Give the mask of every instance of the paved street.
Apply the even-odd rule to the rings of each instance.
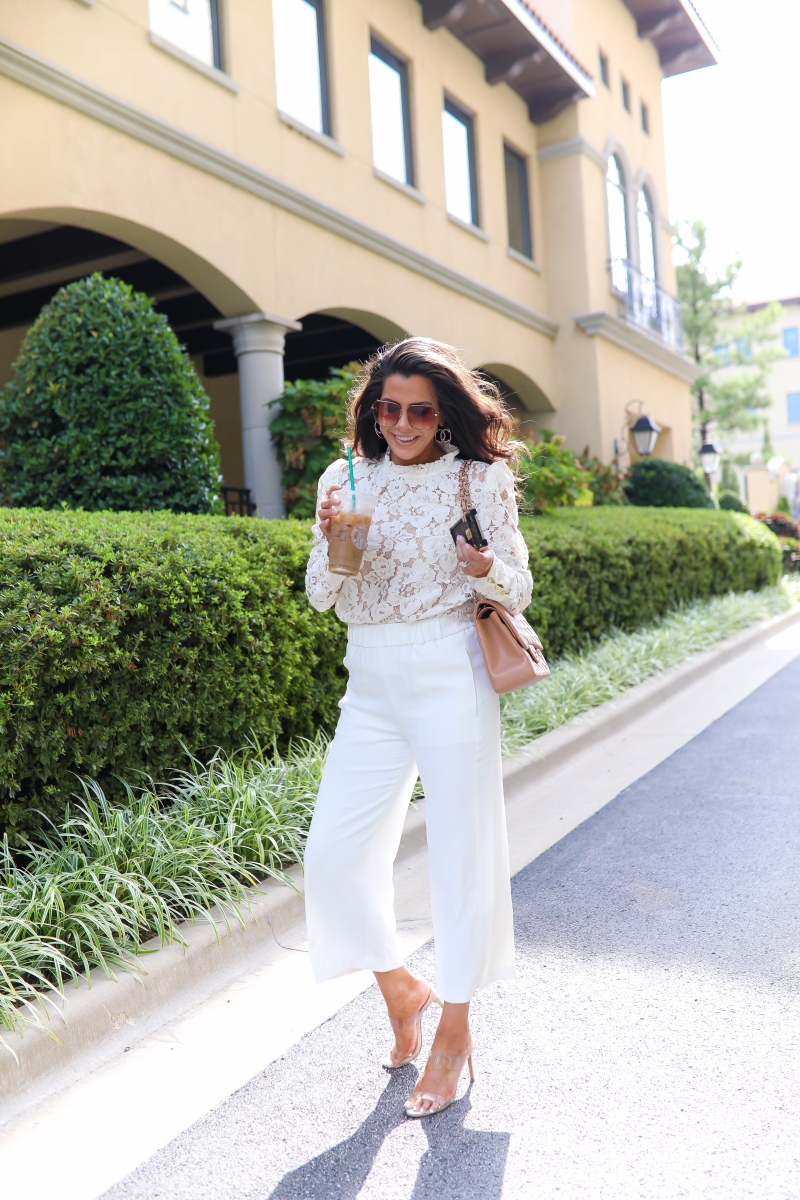
[[[107,1193],[108,1200],[350,1200],[527,1200],[677,1198],[786,1200],[800,1196],[800,1084],[797,1071],[799,1017],[800,785],[796,749],[800,742],[800,658],[527,867],[514,880],[519,979],[481,992],[474,1005],[476,1083],[449,1112],[426,1122],[407,1122],[401,1105],[417,1079],[414,1067],[387,1078],[378,1065],[390,1038],[376,988],[363,994]],[[430,975],[433,947],[426,945],[411,965]]]

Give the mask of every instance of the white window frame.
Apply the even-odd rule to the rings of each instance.
[[[445,93],[442,113],[443,129],[443,148],[446,156],[445,141],[446,115],[462,123],[466,130],[467,164],[469,179],[470,217],[467,221],[459,214],[452,211],[446,201],[448,215],[458,222],[479,229],[480,225],[480,216],[478,192],[476,147],[475,138],[474,115],[457,101]],[[445,166],[445,186],[447,174]]]
[[[378,37],[372,34],[370,44],[370,58],[374,57],[398,73],[400,84],[400,95],[402,122],[404,173],[401,179],[379,163],[376,156],[376,132],[374,106],[372,110],[373,164],[378,171],[396,181],[410,187],[415,187],[415,174],[414,170],[408,62],[391,49]],[[370,87],[371,107],[374,99],[371,82]]]
[[[197,4],[197,0],[167,0],[166,4],[158,4],[148,3],[151,40],[160,45],[174,49],[180,56],[185,56],[188,61],[195,61],[204,68],[224,72],[220,15],[220,0],[207,0],[211,39],[210,52],[210,60],[195,54],[183,43],[170,36],[170,31],[159,19],[159,10],[169,11],[174,10],[189,18],[193,17],[192,5]]]
[[[328,80],[327,53],[325,30],[325,17],[323,0],[297,0],[298,3],[305,3],[315,12],[317,41],[317,59],[320,115],[319,119],[320,129],[312,122],[308,122],[290,107],[281,103],[280,86],[280,70],[278,58],[280,52],[276,31],[275,18],[277,3],[273,0],[273,27],[277,104],[279,112],[315,132],[328,138],[332,137]]]
[[[609,154],[606,175],[607,228],[610,260],[615,263],[621,259],[626,264],[630,262],[630,227],[628,213],[627,178],[625,168],[618,154],[612,150]],[[615,242],[615,231],[612,227],[612,222],[615,218],[615,210],[620,203],[624,221],[623,227],[626,253],[622,256],[616,253]],[[628,289],[627,270],[623,271],[617,267],[612,267],[612,282],[615,289],[622,294],[626,294]],[[611,165],[615,164],[619,182],[612,178]]]
[[[639,261],[638,265],[642,274],[658,282],[659,269],[656,233],[656,213],[652,195],[647,185],[643,183],[639,187],[637,197],[637,232]],[[652,257],[652,277],[645,269],[643,258],[643,242],[648,241]]]
[[[509,216],[509,199],[507,157],[513,157],[519,165],[521,184],[519,198],[522,211],[523,237],[523,248],[512,246],[511,239],[510,220],[508,224],[508,246],[526,259],[533,261],[533,238],[530,193],[529,162],[527,156],[521,153],[504,140],[503,144],[504,172],[506,195],[507,220]]]

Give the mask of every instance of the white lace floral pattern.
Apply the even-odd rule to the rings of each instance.
[[[461,516],[458,477],[461,461],[456,459],[456,447],[432,463],[413,466],[394,465],[387,455],[377,462],[358,458],[353,465],[357,488],[378,497],[360,573],[350,578],[328,572],[327,542],[316,522],[313,527],[314,540],[306,575],[306,590],[310,603],[321,612],[335,605],[337,615],[344,623],[377,624],[414,621],[451,614],[470,619],[476,593],[499,602],[512,614],[521,613],[531,601],[532,586],[527,547],[519,531],[512,472],[505,463],[473,463],[470,469],[470,493],[478,519],[495,557],[488,576],[478,579],[467,577],[459,566],[450,528]],[[344,484],[347,476],[346,460],[337,460],[324,473],[318,484],[318,506],[332,484]]]

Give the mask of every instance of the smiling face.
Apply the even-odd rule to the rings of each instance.
[[[390,424],[379,421],[381,431],[389,447],[392,461],[399,465],[413,465],[432,462],[441,457],[441,451],[435,439],[436,432],[441,420],[437,398],[431,381],[422,376],[411,376],[389,375],[384,381],[380,399],[398,404],[401,410],[396,424]],[[410,424],[408,409],[410,405],[424,405],[433,408],[435,416],[430,428],[416,428]]]

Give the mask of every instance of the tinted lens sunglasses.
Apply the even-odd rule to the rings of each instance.
[[[429,403],[424,402],[409,404],[406,411],[409,425],[414,429],[425,430],[433,428],[437,425],[438,420],[435,406]],[[398,424],[402,411],[402,407],[398,402],[387,400],[377,400],[372,407],[372,411],[375,418],[380,425],[393,426]]]

